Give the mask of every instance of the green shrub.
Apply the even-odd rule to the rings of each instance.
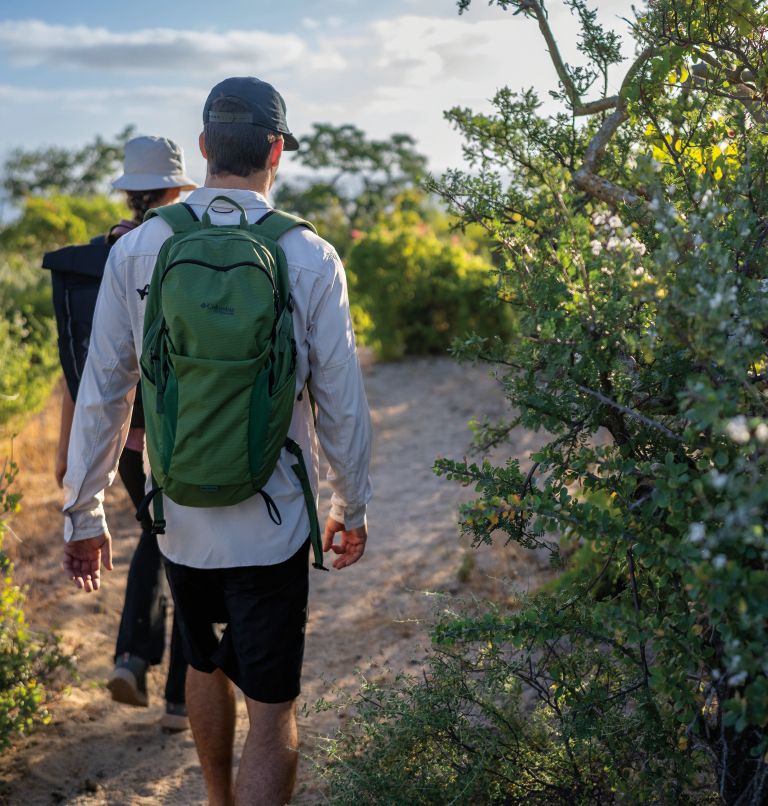
[[[325,745],[317,767],[329,784],[329,802],[337,806],[408,804],[427,805],[528,804],[543,806],[585,806],[628,803],[716,804],[718,800],[711,787],[689,783],[706,763],[702,753],[687,757],[664,746],[664,731],[646,737],[647,744],[656,743],[660,761],[647,769],[642,762],[649,747],[637,744],[637,733],[627,728],[646,719],[642,713],[625,714],[619,697],[611,697],[621,672],[606,651],[569,652],[567,646],[557,646],[544,661],[551,676],[545,681],[532,679],[530,661],[514,648],[514,635],[522,620],[551,619],[549,603],[524,600],[514,614],[490,605],[459,614],[445,615],[433,631],[433,645],[421,675],[399,675],[391,684],[364,679],[358,696],[343,707],[352,717]],[[571,688],[579,675],[581,691]]]
[[[494,334],[508,335],[512,328],[511,314],[502,303],[488,304],[495,295],[495,285],[488,252],[477,248],[477,244],[452,233],[424,211],[400,205],[392,211],[381,215],[377,224],[365,233],[358,233],[347,260],[352,295],[370,317],[365,338],[383,359],[395,359],[407,355],[445,354],[454,338],[472,331],[482,336]]]
[[[27,198],[20,216],[14,223],[0,230],[0,354],[3,358],[0,368],[0,429],[18,425],[21,417],[37,410],[48,398],[59,369],[49,272],[40,269],[44,252],[72,243],[82,243],[100,233],[104,233],[127,212],[123,205],[105,197],[82,197],[54,196],[46,198]]]
[[[465,156],[476,173],[450,172],[435,187],[468,221],[481,222],[496,240],[504,263],[500,290],[519,312],[517,338],[492,342],[468,340],[457,351],[469,360],[489,360],[504,387],[513,417],[479,430],[478,440],[500,449],[517,426],[548,433],[525,472],[517,458],[496,463],[438,460],[436,471],[476,490],[478,499],[462,509],[462,531],[477,543],[509,539],[562,563],[562,538],[581,546],[560,582],[510,616],[505,640],[529,666],[529,686],[541,691],[553,685],[567,696],[547,704],[551,719],[563,715],[563,735],[593,743],[615,787],[623,775],[640,793],[633,802],[678,803],[697,782],[726,805],[768,802],[768,460],[768,330],[768,206],[765,77],[751,74],[746,65],[763,61],[768,6],[739,0],[718,5],[655,0],[637,9],[635,54],[615,96],[597,99],[590,85],[621,61],[616,34],[603,28],[583,2],[564,2],[580,20],[582,65],[560,68],[562,112],[545,116],[535,92],[498,91],[490,115],[455,108],[447,116],[465,135]],[[498,1],[534,30],[548,26],[543,2]],[[734,76],[761,89],[733,88]]]
[[[0,368],[0,433],[17,425],[22,417],[38,410],[48,399],[59,370],[59,361],[54,320],[50,317],[37,317],[29,305],[24,310],[14,309],[6,311],[4,316],[0,316],[0,354],[3,358]]]
[[[23,611],[24,593],[13,581],[13,566],[2,547],[2,539],[5,528],[3,519],[7,514],[18,510],[21,495],[10,490],[18,470],[14,464],[6,462],[0,476],[0,572],[2,576],[0,583],[0,751],[6,749],[17,736],[29,732],[35,725],[46,723],[51,719],[46,706],[51,701],[53,687],[57,684],[60,671],[72,668],[72,659],[63,654],[54,636],[33,633],[29,628]]]

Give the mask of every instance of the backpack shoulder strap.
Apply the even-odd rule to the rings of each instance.
[[[154,217],[160,217],[170,226],[173,231],[174,235],[193,230],[198,221],[197,217],[191,207],[185,203],[178,203],[158,208],[153,208],[147,211],[144,217],[145,222]]]
[[[305,227],[316,234],[316,230],[311,223],[293,215],[277,210],[270,210],[256,223],[250,226],[250,230],[255,234],[269,239],[275,242],[284,234],[295,227]],[[278,249],[277,270],[277,284],[282,304],[292,309],[288,271],[286,261],[281,249]]]
[[[311,223],[296,216],[277,210],[270,210],[267,214],[260,219],[256,224],[252,225],[252,230],[257,234],[275,241],[288,231],[296,227],[302,226],[307,228],[311,231],[316,234],[316,229]]]

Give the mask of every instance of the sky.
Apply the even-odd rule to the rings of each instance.
[[[460,17],[454,0],[323,0],[220,0],[216,3],[137,0],[119,4],[93,0],[37,0],[28,3],[0,0],[0,161],[12,147],[81,146],[98,134],[109,138],[131,123],[142,133],[169,136],[184,147],[189,175],[202,183],[205,165],[197,150],[203,102],[213,84],[230,75],[254,75],[275,85],[286,100],[289,126],[300,137],[315,122],[356,125],[373,138],[384,138],[395,132],[411,133],[434,172],[462,165],[460,138],[443,118],[443,111],[455,105],[488,112],[492,95],[503,85],[518,90],[534,86],[544,97],[558,82],[536,23],[478,0]],[[578,64],[576,22],[558,0],[549,0],[550,20],[565,58]],[[596,0],[600,20],[626,35],[632,0]],[[286,154],[282,170],[296,171]],[[626,38],[625,53],[631,57],[631,42]],[[622,76],[618,70],[611,81],[617,84]]]

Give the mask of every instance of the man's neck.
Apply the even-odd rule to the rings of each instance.
[[[217,174],[215,175],[207,174],[204,185],[209,188],[232,189],[240,189],[253,191],[257,192],[266,197],[271,185],[271,177],[269,171],[260,171],[246,177],[228,174]]]

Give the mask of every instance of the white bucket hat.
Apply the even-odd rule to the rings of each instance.
[[[130,191],[142,191],[177,187],[183,190],[194,190],[198,185],[185,175],[183,152],[181,147],[171,140],[163,137],[149,136],[139,136],[125,143],[123,175],[112,183],[114,189]]]

